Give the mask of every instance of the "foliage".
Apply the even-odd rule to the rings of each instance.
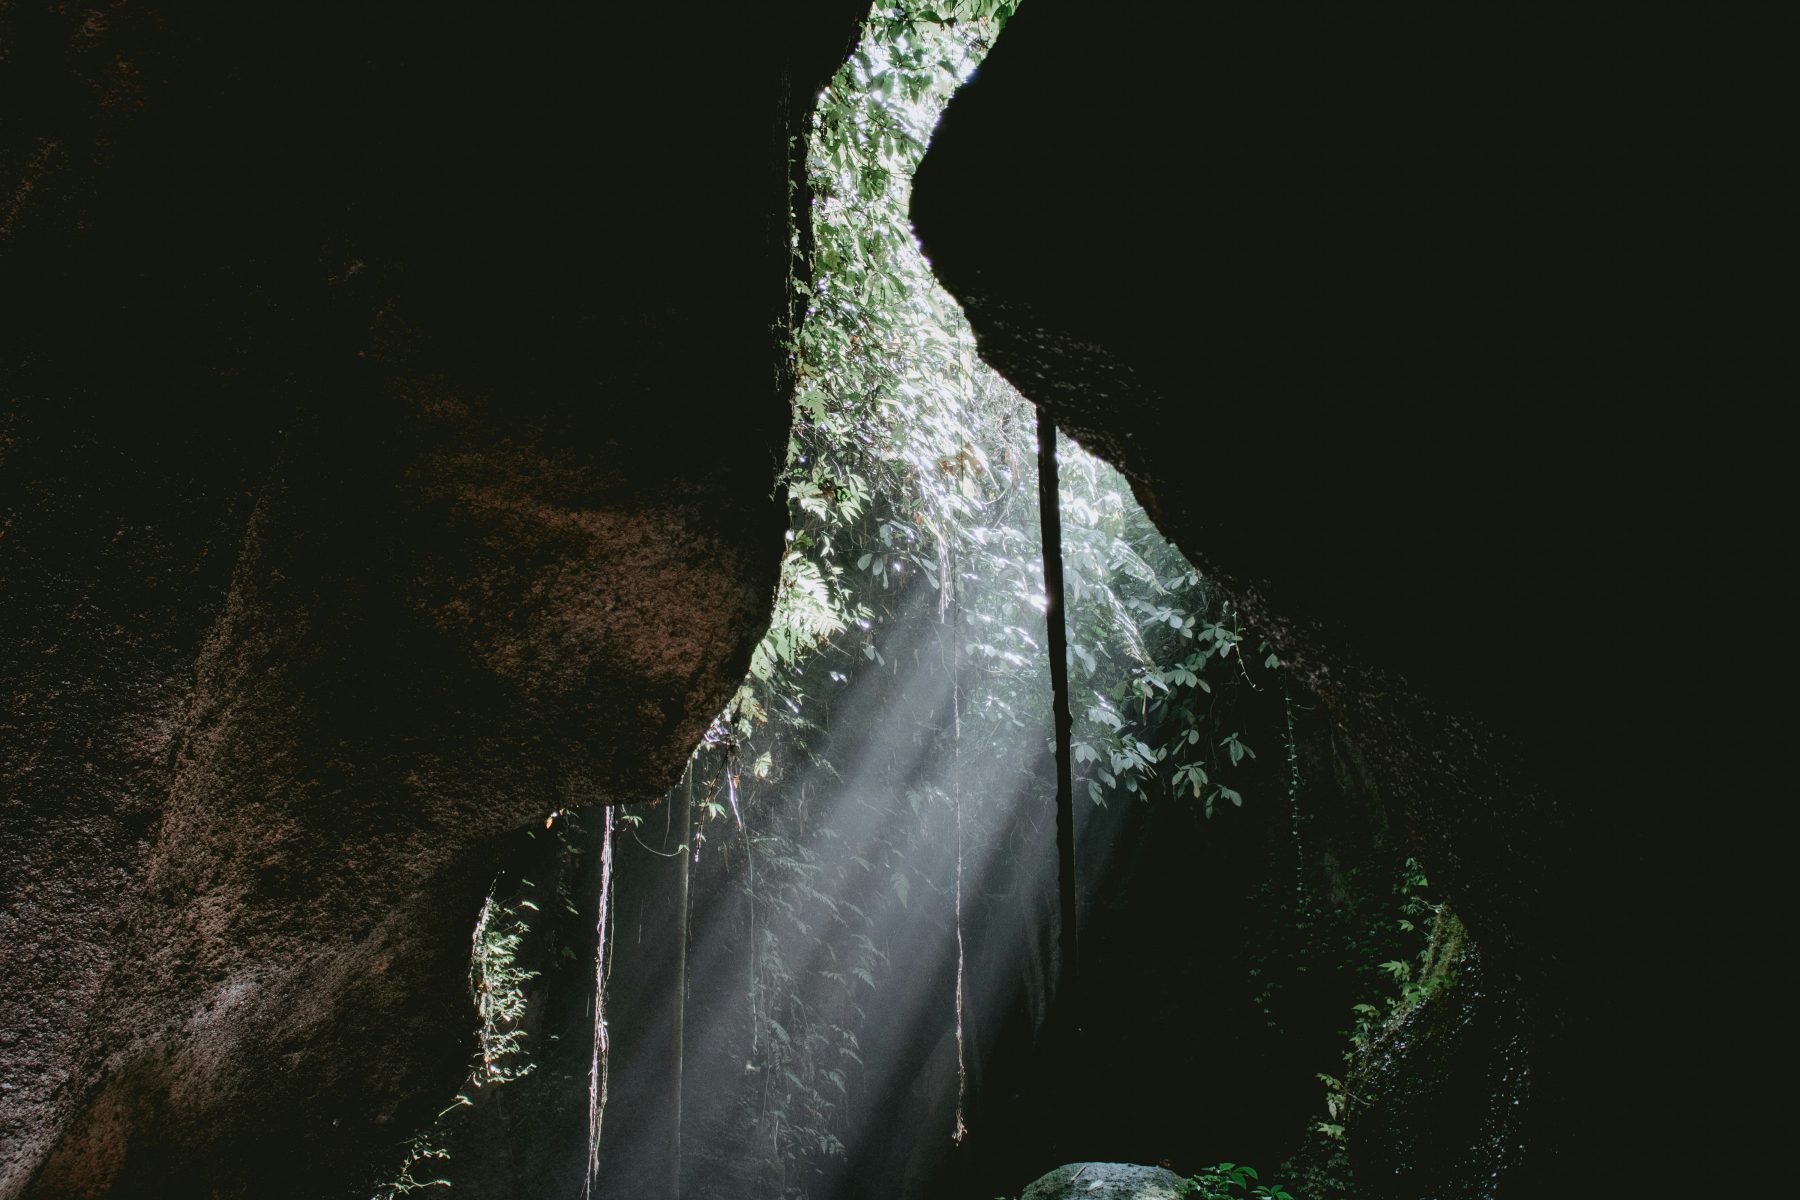
[[[1027,405],[978,360],[972,334],[953,301],[936,286],[912,238],[905,210],[910,180],[943,102],[974,65],[1015,5],[988,0],[938,4],[912,2],[877,7],[856,53],[819,99],[809,154],[816,270],[810,282],[795,281],[806,311],[795,342],[795,417],[786,476],[793,520],[771,627],[712,742],[729,747],[752,736],[778,706],[797,714],[813,685],[806,657],[849,630],[865,660],[883,665],[876,626],[895,617],[900,598],[920,579],[948,605],[958,577],[1011,586],[1012,607],[984,618],[968,650],[1035,689],[1030,665],[1043,655],[1034,626],[1043,604],[1031,478],[1036,419]],[[1094,801],[1150,794],[1189,795],[1210,816],[1218,803],[1243,804],[1227,771],[1256,755],[1238,731],[1210,735],[1230,708],[1225,693],[1279,664],[1263,645],[1254,668],[1245,660],[1241,625],[1172,546],[1162,540],[1112,469],[1066,444],[1061,452],[1072,681],[1082,725],[1074,749],[1083,789]],[[1016,694],[994,699],[996,720],[1023,721]]]
[[[538,911],[535,882],[520,880],[518,890],[500,887],[498,879],[483,900],[470,942],[468,985],[479,1023],[475,1029],[475,1056],[460,1091],[430,1125],[406,1142],[393,1175],[376,1186],[373,1200],[385,1200],[430,1187],[451,1187],[448,1169],[457,1137],[454,1114],[473,1105],[476,1088],[502,1086],[530,1075],[536,1066],[526,1048],[527,985],[539,975],[525,966],[524,944],[531,928],[524,914]],[[565,905],[570,901],[561,875],[555,889]]]
[[[539,973],[525,968],[519,963],[519,949],[529,927],[520,912],[537,910],[536,902],[520,896],[513,905],[499,905],[491,894],[484,902],[473,937],[470,982],[481,1024],[478,1031],[479,1062],[470,1079],[477,1086],[510,1082],[526,1075],[534,1068],[524,1048],[525,1031],[518,1026],[528,1008],[524,985]]]
[[[809,149],[814,273],[793,283],[804,314],[794,342],[795,414],[785,475],[793,521],[771,628],[727,717],[739,737],[750,735],[780,697],[793,702],[802,686],[803,655],[849,627],[868,630],[874,615],[865,592],[893,593],[921,571],[938,576],[933,547],[980,499],[976,476],[988,467],[979,457],[993,438],[979,417],[994,388],[976,358],[973,339],[951,300],[936,288],[912,238],[905,212],[910,181],[943,103],[978,60],[1014,5],[985,0],[932,4],[913,2],[877,6],[854,55],[818,99]]]
[[[1187,1181],[1194,1190],[1189,1195],[1195,1200],[1268,1200],[1297,1200],[1281,1184],[1265,1185],[1258,1182],[1258,1171],[1248,1166],[1227,1162],[1223,1162],[1202,1170]]]
[[[901,839],[882,839],[864,848],[849,867],[823,865],[815,847],[828,831],[795,772],[816,760],[815,700],[861,670],[892,671],[883,636],[926,592],[947,606],[955,592],[954,546],[979,542],[1026,588],[1034,565],[1003,500],[1024,490],[1016,468],[1030,457],[1019,405],[979,364],[971,335],[950,300],[934,287],[906,221],[907,189],[939,109],[981,55],[1011,3],[878,5],[855,54],[818,100],[809,153],[815,274],[794,284],[805,315],[795,342],[795,417],[786,471],[792,526],[771,627],[752,659],[751,673],[692,765],[703,780],[695,841],[702,846],[727,817],[753,863],[744,880],[756,916],[751,994],[760,1089],[749,1119],[780,1159],[758,1175],[759,1194],[803,1196],[824,1162],[842,1155],[842,1112],[861,1070],[863,1007],[890,966],[874,935],[885,912],[907,908],[913,889],[943,885],[912,862]],[[944,795],[916,788],[905,800],[922,819],[943,807]]]
[[[1034,411],[978,360],[972,332],[920,257],[906,216],[908,186],[938,112],[1015,6],[993,0],[878,5],[857,51],[819,99],[808,154],[815,273],[793,284],[805,314],[794,343],[795,415],[786,473],[792,523],[771,625],[737,694],[692,760],[696,847],[742,846],[755,922],[751,995],[759,1092],[746,1120],[779,1158],[755,1179],[756,1194],[801,1197],[842,1149],[843,1114],[861,1076],[866,1007],[893,971],[878,937],[926,896],[941,898],[957,888],[941,851],[952,827],[988,846],[1027,836],[1000,816],[963,805],[953,783],[921,780],[898,797],[855,797],[864,806],[900,804],[903,822],[872,821],[881,832],[849,859],[817,850],[835,832],[807,789],[808,770],[832,775],[827,712],[834,696],[861,673],[899,674],[898,652],[929,656],[957,689],[957,711],[913,735],[919,750],[954,760],[964,739],[995,751],[987,769],[1022,779],[1047,769],[1048,673],[1043,647],[1043,568],[1038,534]],[[1060,458],[1078,790],[1096,801],[1181,796],[1207,814],[1245,801],[1230,774],[1257,754],[1232,718],[1236,694],[1279,665],[1264,646],[1247,662],[1244,630],[1180,554],[1159,536],[1117,473],[1065,441]]]
[[[752,1007],[758,1018],[759,1046],[754,1056],[763,1078],[755,1117],[780,1155],[778,1182],[781,1195],[805,1195],[805,1184],[819,1164],[844,1154],[837,1118],[862,1057],[855,1027],[864,1015],[859,1004],[873,987],[884,957],[868,934],[866,912],[852,901],[835,899],[821,888],[816,854],[794,835],[795,824],[770,821],[772,828],[751,838],[757,857],[761,916],[753,949]],[[809,937],[820,939],[830,952],[811,980],[800,979],[805,957],[797,951]]]
[[[1411,959],[1391,958],[1374,966],[1397,989],[1372,1001],[1358,1002],[1353,1008],[1354,1025],[1346,1034],[1350,1045],[1343,1055],[1347,1064],[1366,1051],[1383,1030],[1391,1027],[1454,978],[1453,969],[1461,954],[1463,935],[1461,923],[1444,903],[1427,900],[1429,883],[1418,860],[1408,857],[1397,890],[1402,902],[1398,930],[1406,934],[1424,933],[1424,946]],[[1345,1121],[1360,1099],[1342,1079],[1320,1072],[1316,1078],[1325,1085],[1327,1119],[1316,1124],[1315,1131],[1336,1142],[1345,1138]]]
[[[1158,795],[1199,801],[1209,819],[1220,802],[1241,807],[1244,794],[1231,785],[1231,771],[1257,756],[1232,720],[1238,689],[1261,687],[1258,677],[1279,667],[1278,658],[1261,644],[1253,667],[1245,658],[1245,632],[1231,604],[1220,601],[1178,550],[1160,536],[1115,471],[1098,460],[1066,446],[1060,453],[1072,706],[1078,709],[1072,756],[1092,801]]]

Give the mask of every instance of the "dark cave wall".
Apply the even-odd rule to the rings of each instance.
[[[858,5],[821,1],[752,16],[330,5],[282,15],[236,7],[1,5],[0,306],[8,313],[0,425],[0,740],[1,1008],[0,1196],[359,1196],[466,1070],[474,1017],[465,1000],[469,935],[485,886],[510,858],[515,831],[560,805],[635,800],[660,793],[739,678],[768,612],[786,519],[773,479],[785,451],[791,137],[855,33]]]
[[[1455,1050],[1455,1104],[1405,1104],[1425,1129],[1366,1119],[1351,1149],[1369,1196],[1525,1194],[1600,1160],[1616,1180],[1655,1155],[1615,1097],[1654,1086],[1641,1047],[1659,1035],[1654,962],[1697,949],[1662,862],[1685,827],[1655,698],[1670,546],[1694,547],[1710,568],[1746,529],[1718,469],[1743,429],[1733,398],[1679,429],[1643,415],[1719,396],[1715,267],[1699,238],[1734,193],[1708,174],[1730,116],[1680,31],[1575,10],[1548,19],[1458,11],[1383,14],[1164,4],[1121,8],[1032,0],[948,110],[916,179],[912,216],[933,269],[970,315],[984,357],[1082,443],[1120,466],[1155,519],[1262,630],[1359,748],[1481,949],[1482,984],[1461,993],[1468,1046]],[[1771,477],[1747,470],[1740,500],[1756,512]],[[1465,1150],[1503,1125],[1508,1134],[1474,1170]]]
[[[782,517],[770,490],[787,417],[777,328],[787,319],[787,139],[851,38],[858,5],[821,1],[726,17],[668,9],[494,12],[333,4],[287,13],[224,4],[71,6],[0,1],[0,399],[0,874],[0,1195],[348,1195],[465,1068],[467,930],[510,834],[554,804],[655,795],[740,671],[773,582]],[[1636,414],[1700,395],[1697,303],[1720,296],[1679,231],[1709,212],[1715,102],[1664,32],[1566,12],[1549,25],[1447,12],[1407,22],[1150,5],[1119,11],[1032,0],[947,122],[918,182],[919,230],[996,366],[1129,475],[1166,530],[1228,585],[1357,736],[1477,933],[1498,1003],[1525,1014],[1533,1089],[1528,1145],[1649,1163],[1576,1076],[1634,1095],[1665,1027],[1653,963],[1686,958],[1703,936],[1657,920],[1660,848],[1694,827],[1666,822],[1654,609],[1672,574],[1710,579],[1702,523],[1768,502],[1774,475],[1715,485],[1732,414],[1712,402],[1704,425],[1652,426]]]

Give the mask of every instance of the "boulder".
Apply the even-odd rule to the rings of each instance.
[[[1027,1187],[1020,1200],[1180,1200],[1191,1191],[1185,1179],[1164,1168],[1118,1163],[1076,1163],[1062,1166],[1044,1175]]]

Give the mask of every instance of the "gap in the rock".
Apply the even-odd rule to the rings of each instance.
[[[795,421],[787,473],[792,523],[774,619],[740,692],[697,748],[679,785],[650,806],[559,812],[522,839],[476,931],[471,986],[483,1019],[478,1063],[437,1126],[412,1141],[391,1195],[448,1185],[465,1195],[660,1200],[992,1200],[1061,1164],[1095,1158],[1169,1164],[1189,1177],[1222,1160],[1284,1166],[1319,1189],[1348,1179],[1331,1130],[1352,1004],[1378,997],[1373,963],[1419,956],[1434,907],[1323,716],[1142,511],[1124,478],[1065,438],[1058,452],[1073,732],[1083,979],[1078,1039],[1047,1036],[1059,983],[1055,786],[1033,408],[982,363],[958,307],[934,282],[906,223],[908,183],[943,104],[996,35],[998,19],[942,21],[933,5],[878,8],[848,65],[821,96],[809,154],[815,274],[798,282]]]

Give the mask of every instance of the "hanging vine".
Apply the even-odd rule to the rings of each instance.
[[[594,1013],[593,1040],[589,1076],[588,1157],[583,1196],[590,1198],[599,1176],[599,1155],[605,1110],[608,1097],[609,1037],[606,1014],[611,942],[609,927],[613,887],[615,815],[608,809],[602,816],[601,873],[595,941]]]

